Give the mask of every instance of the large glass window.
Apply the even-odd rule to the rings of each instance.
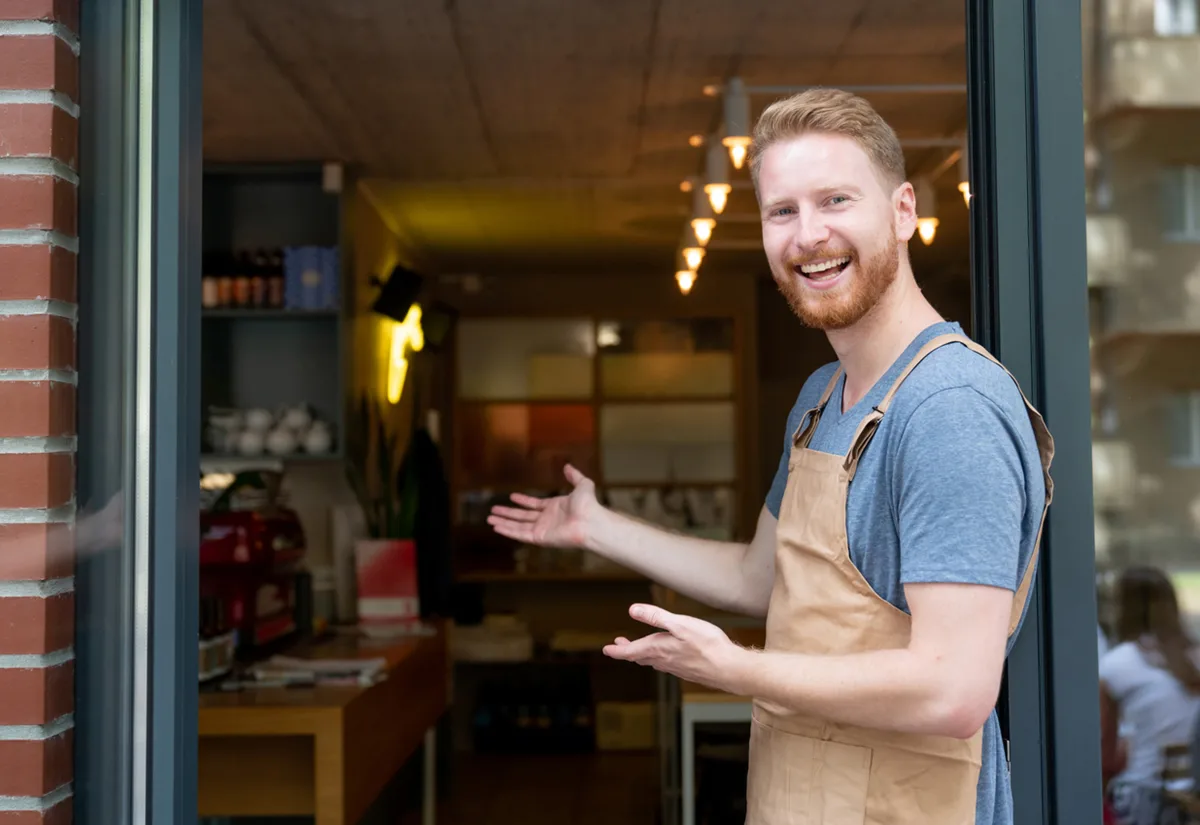
[[[1197,44],[1197,4],[1192,0],[1086,0],[1083,4],[1085,63],[1088,282],[1090,295],[1092,436],[1101,696],[1101,734],[1105,781],[1116,813],[1123,813],[1127,788],[1158,786],[1190,759],[1188,747],[1200,708],[1200,692],[1189,686],[1199,678],[1187,659],[1200,651],[1200,374],[1200,100],[1195,83],[1200,54]]]

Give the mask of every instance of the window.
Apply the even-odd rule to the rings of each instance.
[[[1170,439],[1169,454],[1171,463],[1180,466],[1200,466],[1200,390],[1171,395],[1168,400],[1169,414],[1168,430]]]
[[[1192,166],[1173,166],[1162,170],[1162,222],[1164,238],[1172,241],[1200,242],[1200,167]]]
[[[1197,34],[1197,0],[1155,0],[1154,19],[1155,33],[1161,36],[1185,36]]]

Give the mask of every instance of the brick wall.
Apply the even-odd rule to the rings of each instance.
[[[76,196],[78,141],[78,0],[0,0],[0,825],[67,824],[71,819],[74,600],[70,540],[74,516],[76,259],[78,245]]]

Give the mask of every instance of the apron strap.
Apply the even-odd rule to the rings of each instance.
[[[792,439],[793,446],[801,448],[807,448],[818,424],[822,413],[827,405],[842,374],[842,368],[839,364],[818,402],[817,406],[807,411],[802,419],[795,432]]]
[[[937,349],[951,343],[959,343],[999,366],[1013,381],[1021,395],[1033,428],[1041,460],[1046,496],[1031,557],[1024,571],[1014,596],[1008,631],[1010,637],[1016,631],[1029,600],[1038,559],[1047,513],[1053,498],[1054,487],[1050,470],[1055,450],[1053,438],[1041,414],[1031,405],[1016,379],[988,350],[964,335],[948,334],[933,338],[923,346],[893,383],[882,400],[860,423],[845,459],[844,468],[852,480],[858,463],[901,384],[922,360]]]

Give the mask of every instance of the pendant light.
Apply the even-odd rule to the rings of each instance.
[[[694,272],[699,269],[705,255],[705,248],[699,241],[689,222],[684,228],[683,236],[680,246],[680,252],[688,270]]]
[[[697,190],[693,190],[693,199],[692,217],[690,223],[696,238],[701,246],[707,246],[716,225],[716,221],[709,201],[704,192]]]
[[[735,169],[742,169],[751,141],[749,99],[741,78],[733,78],[725,85],[723,102],[724,124],[724,136],[721,142],[727,149],[731,161]]]
[[[914,180],[913,185],[916,198],[917,226],[918,234],[926,246],[931,245],[934,239],[939,222],[936,216],[936,193],[929,179],[922,177]]]
[[[969,208],[971,197],[970,174],[969,156],[966,145],[964,145],[958,164],[958,168],[959,182],[957,188],[962,193],[965,205]]]
[[[676,258],[676,267],[675,278],[681,293],[685,295],[689,294],[695,283],[697,277],[697,273],[687,265],[682,252],[678,252]]]
[[[718,215],[722,213],[727,203],[728,196],[732,188],[728,180],[728,156],[723,146],[717,141],[713,140],[709,143],[706,160],[706,178],[704,189],[714,213]]]

